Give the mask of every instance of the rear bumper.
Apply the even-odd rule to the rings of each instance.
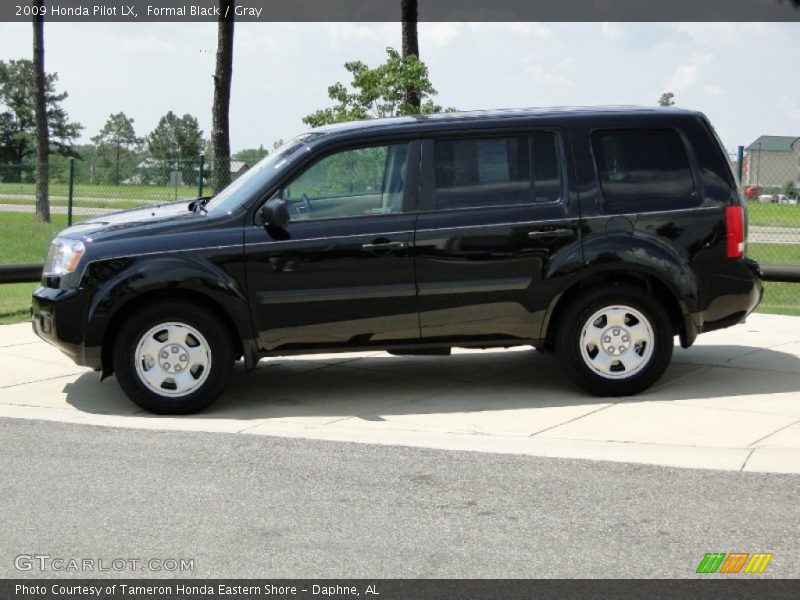
[[[60,350],[78,365],[98,369],[102,366],[100,347],[89,347],[85,346],[86,300],[84,292],[80,289],[64,290],[40,287],[33,292],[31,321],[34,332],[41,338]]]
[[[698,332],[706,332],[729,327],[742,322],[756,308],[763,298],[764,288],[758,263],[749,259],[728,261],[719,272],[715,273],[706,287],[709,300],[699,317]]]

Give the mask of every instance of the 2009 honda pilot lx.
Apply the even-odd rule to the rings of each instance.
[[[306,353],[381,349],[396,353],[447,354],[451,347],[504,347],[524,344],[558,352],[560,365],[585,389],[601,395],[628,395],[643,391],[660,377],[671,359],[674,335],[688,348],[700,333],[740,323],[763,295],[757,265],[745,257],[746,212],[726,155],[704,115],[676,109],[596,108],[492,111],[375,120],[319,128],[288,142],[214,197],[145,208],[92,219],[63,231],[52,243],[40,287],[33,294],[32,322],[36,333],[82,364],[112,374],[138,405],[157,413],[186,413],[206,407],[223,391],[237,357],[251,370],[261,357]]]

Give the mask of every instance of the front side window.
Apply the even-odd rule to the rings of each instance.
[[[556,136],[550,132],[527,136],[472,138],[434,141],[434,205],[436,209],[453,209],[538,203],[559,201],[561,193],[560,163]]]
[[[685,204],[691,197],[694,187],[691,170],[685,148],[679,135],[675,130],[617,130],[597,131],[592,134],[592,143],[597,171],[605,200],[609,203],[631,204],[633,209],[650,203]]]
[[[284,188],[282,196],[287,203],[292,220],[302,220],[402,213],[409,148],[408,143],[397,144],[351,149],[335,153],[320,159]]]
[[[281,171],[305,152],[309,151],[309,143],[322,135],[318,132],[310,132],[301,135],[286,143],[252,167],[212,198],[206,206],[207,211],[220,213],[229,212],[243,205],[263,188],[268,186],[270,181],[280,175]]]

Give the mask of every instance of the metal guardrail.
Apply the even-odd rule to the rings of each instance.
[[[206,160],[204,155],[189,159],[168,160],[136,155],[112,164],[102,161],[68,158],[65,167],[50,165],[47,170],[49,183],[50,211],[52,215],[66,216],[66,225],[70,226],[81,217],[106,214],[121,210],[186,199],[202,196],[225,187],[247,171],[258,159],[257,154],[248,162],[241,160]],[[0,164],[0,204],[3,212],[34,214],[36,205],[36,193],[35,182],[38,169],[36,163]]]
[[[760,271],[762,280],[772,282],[779,282],[800,283],[800,266],[774,266],[768,265],[766,266],[761,266]]]
[[[43,264],[22,264],[18,265],[0,265],[0,284],[23,283],[34,283],[41,280],[43,268]]]

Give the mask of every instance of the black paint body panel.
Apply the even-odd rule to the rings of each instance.
[[[743,203],[725,157],[704,115],[671,109],[522,110],[518,111],[393,119],[325,128],[275,176],[233,210],[222,214],[190,212],[183,202],[93,219],[61,234],[84,240],[88,249],[74,280],[45,279],[33,295],[33,324],[37,334],[64,350],[79,364],[109,369],[105,357],[122,314],[151,299],[178,295],[217,308],[237,338],[248,367],[263,356],[322,351],[537,344],[548,338],[559,303],[585,286],[601,281],[634,280],[668,296],[676,311],[676,331],[687,346],[699,332],[737,323],[756,307],[763,292],[756,265],[746,259],[726,259],[725,206]],[[560,202],[436,211],[431,201],[430,144],[434,139],[464,135],[526,134],[539,131],[558,132],[563,189]],[[257,210],[285,184],[319,157],[348,147],[407,141],[413,148],[404,201],[405,213],[290,222],[285,228],[264,227]],[[679,205],[650,205],[639,211],[608,205],[598,182],[590,141],[592,130],[628,128],[675,128],[685,143],[694,178],[695,192]],[[368,248],[375,243],[393,242],[391,249]]]

